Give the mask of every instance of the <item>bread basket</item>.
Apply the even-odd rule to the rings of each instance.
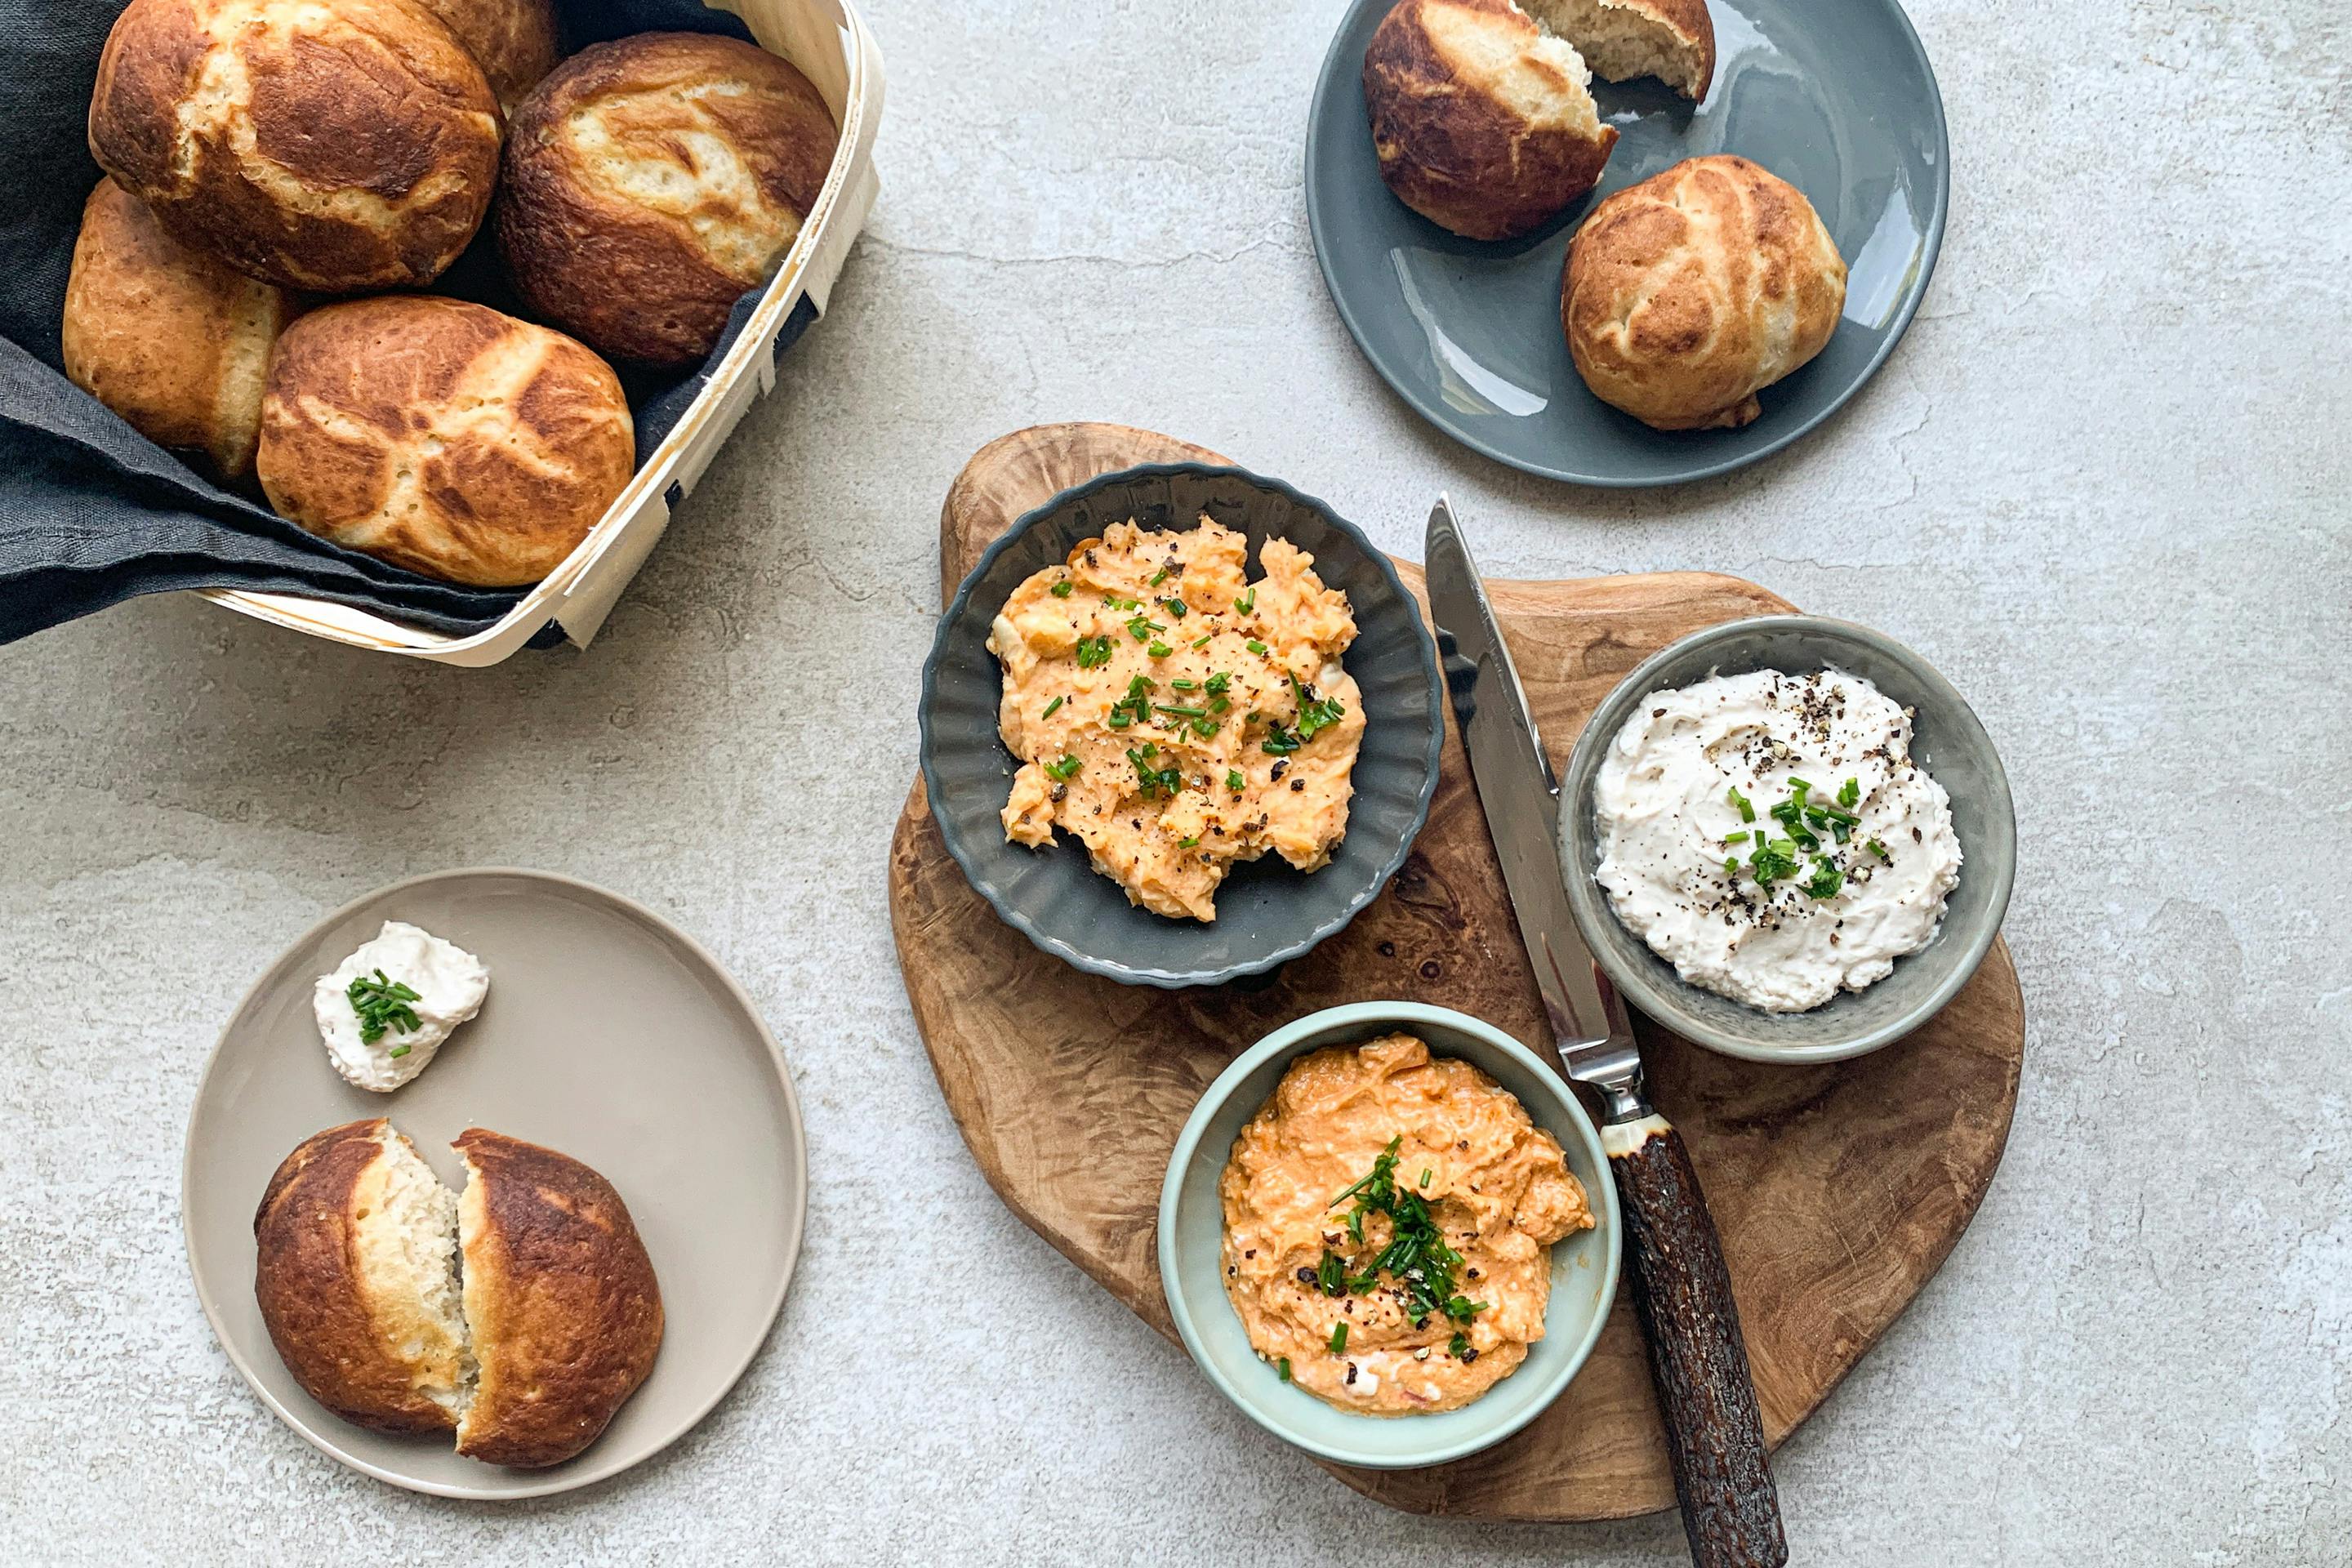
[[[740,17],[760,46],[792,61],[814,85],[833,110],[840,131],[838,148],[822,193],[751,317],[688,409],[570,556],[491,627],[462,637],[436,633],[362,609],[289,594],[205,588],[201,596],[244,615],[346,645],[466,667],[484,667],[507,659],[552,622],[573,645],[587,646],[666,530],[672,511],[696,484],[757,395],[772,390],[782,333],[803,298],[820,312],[878,193],[873,155],[885,95],[879,47],[848,0],[705,0]]]

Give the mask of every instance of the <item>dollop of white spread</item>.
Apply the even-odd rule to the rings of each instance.
[[[333,971],[319,978],[314,988],[314,1013],[332,1066],[347,1082],[364,1089],[388,1093],[419,1076],[457,1026],[477,1016],[486,998],[489,972],[478,957],[410,923],[387,921],[377,936],[362,946]],[[372,1043],[362,1038],[362,1021],[347,992],[352,981],[382,970],[387,979],[418,992],[418,999],[408,1004],[420,1026],[404,1033],[393,1025]]]
[[[1911,760],[1912,716],[1863,678],[1829,669],[1801,676],[1764,669],[1649,695],[1617,733],[1597,774],[1594,803],[1601,858],[1596,875],[1619,919],[1688,982],[1769,1012],[1801,1012],[1876,982],[1934,937],[1962,859],[1945,789]],[[1767,873],[1793,861],[1790,871],[1759,882],[1758,851]]]

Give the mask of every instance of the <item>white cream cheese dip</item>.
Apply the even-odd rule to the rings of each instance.
[[[412,1080],[432,1061],[439,1047],[458,1026],[478,1014],[489,984],[487,968],[477,957],[413,924],[386,921],[380,932],[314,984],[314,1014],[333,1067],[349,1083],[364,1089],[386,1093]],[[364,1038],[367,1023],[350,991],[353,982],[364,980],[384,1005],[374,1012],[382,1030],[373,1041]],[[384,984],[406,987],[414,999],[382,991]]]
[[[1830,669],[1801,676],[1768,670],[1710,679],[1646,697],[1611,743],[1593,786],[1601,858],[1596,875],[1619,919],[1690,983],[1769,1012],[1801,1012],[1876,982],[1934,936],[1962,860],[1945,789],[1910,760],[1911,715],[1864,679]]]

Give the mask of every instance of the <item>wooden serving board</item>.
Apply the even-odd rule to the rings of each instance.
[[[982,1173],[1018,1216],[1172,1342],[1153,1245],[1158,1194],[1177,1133],[1205,1086],[1235,1055],[1284,1022],[1340,1002],[1401,998],[1441,1004],[1488,1019],[1539,1050],[1549,1044],[1537,993],[1450,715],[1442,777],[1426,826],[1391,887],[1341,933],[1262,981],[1210,990],[1129,988],[1070,969],[998,921],[946,852],[918,782],[893,838],[889,891],[902,973],[940,1087]],[[1855,1061],[1818,1068],[1771,1068],[1711,1055],[1640,1021],[1653,1097],[1685,1134],[1721,1232],[1769,1440],[1776,1444],[1815,1408],[1934,1273],[1978,1207],[2001,1153],[2018,1091],[2023,1039],[2021,997],[2006,945],[1997,941],[1979,973],[1940,1016],[1904,1042]],[[1329,1468],[1356,1489],[1405,1510],[1507,1520],[1572,1521],[1625,1517],[1673,1506],[1675,1498],[1643,1346],[1622,1291],[1597,1349],[1564,1396],[1525,1432],[1487,1452],[1440,1468],[1388,1473]],[[1760,587],[1726,575],[1675,574],[1490,586],[1543,731],[1559,763],[1598,701],[1638,660],[1702,626],[1791,607]],[[1096,474],[1139,462],[1225,458],[1171,438],[1112,425],[1055,425],[1008,435],[978,452],[950,488],[940,521],[943,599],[992,539],[1027,509]],[[1400,563],[1407,585],[1420,593],[1420,569]]]

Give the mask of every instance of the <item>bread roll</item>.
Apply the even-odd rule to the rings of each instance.
[[[566,1460],[591,1445],[652,1369],[664,1331],[664,1311],[651,1262],[621,1197],[597,1172],[559,1152],[491,1131],[471,1128],[456,1141],[470,1176],[457,1213],[464,1263],[464,1302],[480,1372],[472,1401],[457,1428],[457,1452],[492,1464],[535,1468]]]
[[[499,165],[499,110],[480,67],[436,15],[406,0],[133,0],[116,21],[100,58],[88,125],[95,159],[184,243],[211,248],[243,272],[288,287],[330,293],[424,284],[442,273],[474,235],[488,207]]]
[[[587,48],[558,67],[516,113],[503,169],[499,223],[500,247],[518,290],[531,310],[614,358],[673,366],[701,360],[718,342],[735,300],[759,284],[793,241],[827,177],[838,136],[828,109],[815,89],[790,63],[738,39],[691,34],[642,34]]]
[[[1446,229],[1477,240],[1510,237],[1540,226],[1593,188],[1617,140],[1617,131],[1601,121],[1589,90],[1590,73],[1574,47],[1544,32],[1510,0],[1402,0],[1380,24],[1366,52],[1362,80],[1381,177],[1402,202]]]
[[[634,468],[633,422],[620,385],[610,366],[572,339],[478,305],[430,296],[394,296],[329,306],[301,318],[283,335],[268,369],[257,468],[271,505],[309,531],[432,577],[477,585],[520,585],[543,578],[581,542],[629,480]]]
[[[551,0],[424,0],[478,62],[502,108],[510,115],[530,89],[551,70],[561,57],[556,19]]]
[[[1843,308],[1847,269],[1830,235],[1803,195],[1759,166],[1737,156],[1715,155],[1685,161],[1603,200],[1571,243],[1563,279],[1562,321],[1574,363],[1596,396],[1657,428],[1736,427],[1759,416],[1757,392],[1806,363],[1829,342]]]
[[[143,204],[104,178],[89,196],[72,258],[62,322],[63,360],[68,376],[155,443],[201,454],[217,478],[236,483],[252,476],[268,356],[296,306],[286,291],[236,272],[205,252],[189,249],[167,235]]]
[[[1524,0],[1525,7],[1538,26],[1572,43],[1591,69],[1612,82],[1654,76],[1693,101],[1704,99],[1710,85],[1716,60],[1715,36],[1706,0]]]
[[[474,1373],[457,1276],[456,1197],[441,1185],[405,1137],[377,1118],[329,1129],[308,1139],[289,1154],[269,1181],[256,1217],[257,1300],[267,1330],[289,1373],[320,1405],[362,1426],[397,1433],[454,1430]]]

